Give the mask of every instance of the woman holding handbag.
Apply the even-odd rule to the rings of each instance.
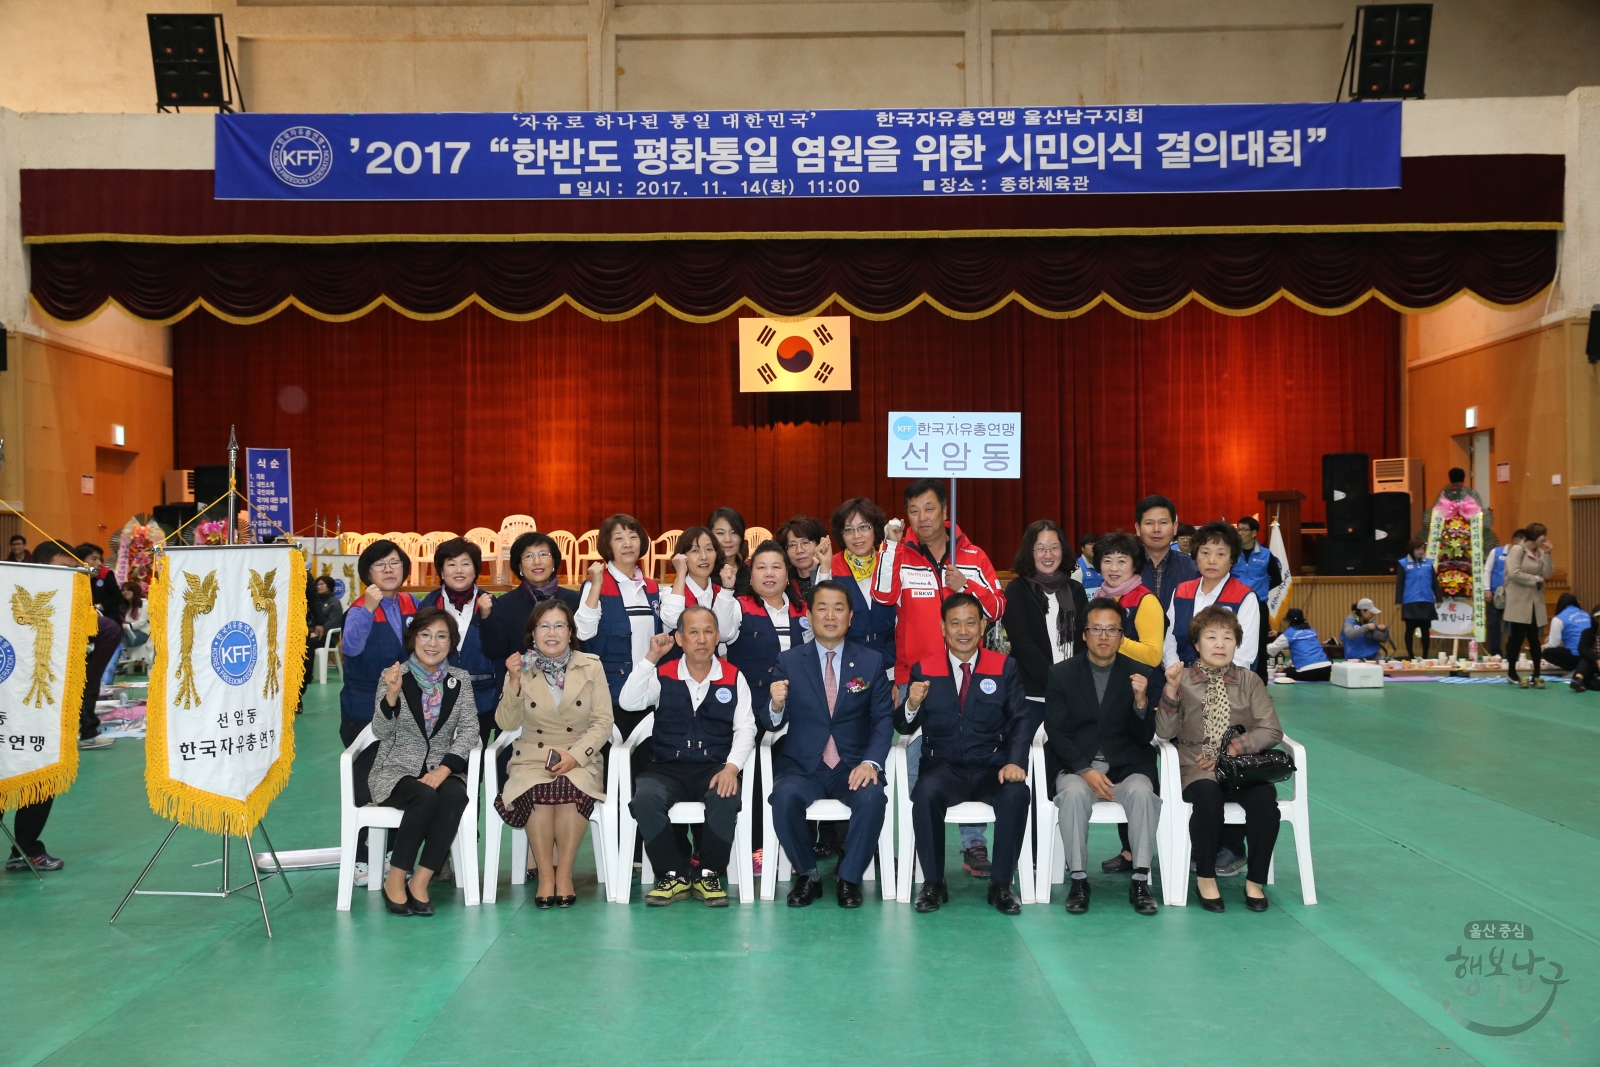
[[[1245,811],[1249,861],[1243,903],[1254,913],[1268,910],[1264,889],[1281,820],[1274,785],[1268,780],[1229,789],[1218,783],[1218,757],[1264,753],[1282,741],[1283,733],[1264,683],[1251,671],[1233,665],[1233,657],[1243,633],[1238,618],[1226,608],[1214,604],[1194,614],[1188,635],[1199,656],[1191,667],[1177,663],[1168,668],[1155,722],[1155,736],[1173,741],[1178,751],[1183,800],[1192,806],[1189,831],[1196,870],[1196,889],[1202,909],[1221,912],[1225,905],[1216,885],[1216,854],[1223,829],[1224,803],[1238,802]]]
[[[1544,595],[1544,584],[1552,575],[1552,551],[1544,524],[1534,523],[1525,527],[1526,541],[1510,548],[1506,560],[1506,602],[1503,618],[1506,628],[1505,650],[1509,680],[1523,689],[1529,688],[1529,680],[1518,677],[1517,663],[1522,647],[1526,642],[1532,662],[1531,686],[1543,689],[1545,684],[1540,672],[1540,631],[1548,621]]]

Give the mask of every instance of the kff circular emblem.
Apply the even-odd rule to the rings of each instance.
[[[910,440],[917,436],[917,424],[915,420],[907,416],[903,416],[894,423],[892,430],[896,437],[901,440]]]
[[[295,126],[284,130],[272,143],[269,153],[269,162],[273,171],[285,184],[299,188],[307,188],[320,182],[331,170],[333,155],[332,145],[320,131],[306,126]]]
[[[16,661],[15,651],[13,647],[4,637],[0,635],[0,684],[4,683],[12,673],[15,667]]]
[[[235,686],[243,685],[250,679],[257,659],[258,645],[253,629],[247,624],[237,620],[226,623],[213,638],[211,650],[211,661],[214,672],[227,684]]]

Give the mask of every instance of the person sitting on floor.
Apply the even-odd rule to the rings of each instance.
[[[493,807],[507,825],[526,829],[529,851],[537,866],[536,908],[572,907],[577,901],[573,878],[575,862],[596,802],[606,800],[603,749],[612,737],[613,712],[603,666],[597,656],[573,650],[573,611],[564,599],[548,598],[535,605],[526,622],[523,642],[531,651],[512,653],[505,662],[507,676],[495,720],[501,731],[523,730],[512,746],[506,781]]]
[[[1302,609],[1290,607],[1285,616],[1286,629],[1266,647],[1268,656],[1287,651],[1291,662],[1286,676],[1295,681],[1329,681],[1331,677],[1331,663],[1317,633],[1309,624]]]
[[[1262,782],[1225,790],[1216,780],[1216,762],[1224,747],[1230,756],[1262,752],[1277,745],[1283,737],[1273,703],[1258,675],[1237,665],[1236,651],[1243,634],[1239,618],[1220,604],[1198,611],[1189,625],[1189,639],[1199,656],[1190,667],[1177,662],[1168,667],[1155,721],[1155,736],[1174,741],[1177,748],[1183,799],[1192,806],[1189,829],[1196,868],[1196,887],[1202,909],[1221,912],[1225,905],[1215,882],[1218,846],[1224,830],[1224,804],[1234,802],[1244,808],[1249,870],[1244,891],[1244,905],[1254,913],[1268,910],[1264,889],[1281,821],[1275,785]],[[1166,876],[1185,877],[1180,871]]]
[[[459,640],[455,617],[441,608],[419,609],[402,637],[407,660],[389,665],[378,678],[371,729],[379,747],[367,779],[373,803],[404,809],[383,888],[386,905],[392,914],[426,916],[435,913],[427,887],[448,856],[469,801],[465,779],[471,753],[481,745],[470,674],[447,663]]]
[[[1054,784],[1061,836],[1071,881],[1065,905],[1071,915],[1087,912],[1090,894],[1086,860],[1089,821],[1096,799],[1120,803],[1127,814],[1133,869],[1128,901],[1140,915],[1155,915],[1158,904],[1150,892],[1149,875],[1161,803],[1155,789],[1159,779],[1154,748],[1150,687],[1155,670],[1119,653],[1122,636],[1123,609],[1115,600],[1102,597],[1088,603],[1082,635],[1086,655],[1072,657],[1050,667],[1044,709],[1046,780]]]
[[[793,647],[780,655],[769,694],[766,728],[776,730],[788,722],[789,732],[775,753],[770,801],[777,835],[796,873],[787,901],[790,907],[806,907],[823,892],[805,811],[815,801],[826,798],[844,802],[852,812],[836,874],[836,899],[841,908],[859,907],[864,899],[860,883],[876,849],[887,807],[883,773],[893,736],[892,664],[868,647],[845,638],[852,621],[851,594],[841,582],[829,578],[815,584],[808,600],[814,642]]]
[[[1575,692],[1600,689],[1600,606],[1597,606],[1584,624],[1578,642],[1578,661],[1574,669],[1570,687]]]
[[[933,912],[950,899],[945,878],[945,814],[953,804],[976,801],[989,803],[995,812],[995,848],[991,860],[988,902],[1006,915],[1020,914],[1021,904],[1011,887],[1030,805],[1026,769],[1031,743],[1041,717],[1027,701],[1019,667],[1011,658],[980,647],[985,618],[979,599],[968,593],[951,593],[940,606],[944,649],[910,666],[908,698],[897,713],[896,728],[904,735],[922,729],[921,771],[911,794],[916,848],[925,881],[913,905],[920,913]]]
[[[1590,614],[1580,606],[1576,596],[1571,593],[1563,593],[1558,600],[1554,613],[1550,620],[1547,638],[1540,652],[1542,660],[1559,670],[1576,670],[1580,662],[1579,650],[1584,631],[1590,623]]]
[[[1381,611],[1370,598],[1361,598],[1352,607],[1352,613],[1344,622],[1341,633],[1341,640],[1346,660],[1374,660],[1379,658],[1383,645],[1391,642],[1387,626],[1376,620]]]
[[[645,897],[646,905],[665,907],[692,894],[710,907],[728,906],[722,875],[727,872],[741,803],[739,795],[740,773],[755,747],[755,724],[749,687],[740,671],[714,655],[720,639],[716,614],[697,604],[685,607],[675,635],[654,634],[648,652],[633,669],[620,694],[621,707],[638,712],[654,707],[651,759],[637,774],[631,808],[658,881]],[[691,859],[669,819],[670,808],[678,802],[703,802],[706,811],[698,837],[700,869],[692,885],[689,879]],[[683,656],[661,662],[676,644]]]

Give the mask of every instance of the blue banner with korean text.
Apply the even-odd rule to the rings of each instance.
[[[1327,104],[1191,105],[883,110],[386,114],[316,115],[219,114],[216,119],[215,196],[219,199],[326,200],[624,199],[1198,192],[1396,188],[1400,185],[1401,108],[1398,101]]]
[[[246,493],[249,504],[252,539],[255,543],[267,543],[275,539],[286,537],[294,531],[290,450],[246,448]]]

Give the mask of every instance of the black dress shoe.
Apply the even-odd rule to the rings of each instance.
[[[1065,910],[1070,914],[1084,914],[1089,908],[1091,892],[1088,879],[1071,879],[1065,902]]]
[[[540,910],[546,910],[555,907],[558,899],[558,896],[539,896],[535,895],[534,900],[535,906]]]
[[[392,914],[402,916],[410,916],[414,914],[409,893],[407,893],[407,900],[399,903],[394,902],[389,896],[386,889],[381,891],[387,910]]]
[[[836,886],[836,896],[838,905],[842,908],[857,908],[862,906],[863,900],[863,892],[860,884],[838,879]]]
[[[1220,894],[1216,897],[1212,898],[1208,898],[1200,894],[1197,888],[1196,893],[1200,907],[1205,910],[1212,912],[1221,912],[1225,911],[1225,904]]]
[[[1130,904],[1138,914],[1148,916],[1157,914],[1158,904],[1150,891],[1150,883],[1146,880],[1133,879],[1130,884],[1129,897]]]
[[[430,917],[434,915],[434,908],[431,901],[421,901],[411,895],[408,888],[407,893],[409,906],[412,914],[417,916],[426,917]]]
[[[555,898],[555,902],[557,907],[564,909],[573,907],[578,899],[576,894],[571,895],[560,895]]]
[[[1022,903],[1012,890],[1009,884],[1003,885],[991,883],[988,890],[987,901],[1003,914],[1012,916],[1019,915],[1022,911]]]
[[[1244,902],[1248,910],[1258,913],[1269,911],[1269,903],[1264,894],[1260,897],[1251,897],[1247,891],[1244,895]]]
[[[1101,863],[1102,872],[1109,873],[1132,873],[1134,866],[1133,860],[1120,854]]]
[[[822,896],[823,890],[821,882],[818,876],[814,874],[796,875],[792,888],[787,895],[787,904],[791,907],[807,907]]]
[[[927,913],[935,911],[944,903],[948,903],[949,897],[947,885],[943,882],[925,882],[916,897],[913,904],[915,911],[922,913]]]

